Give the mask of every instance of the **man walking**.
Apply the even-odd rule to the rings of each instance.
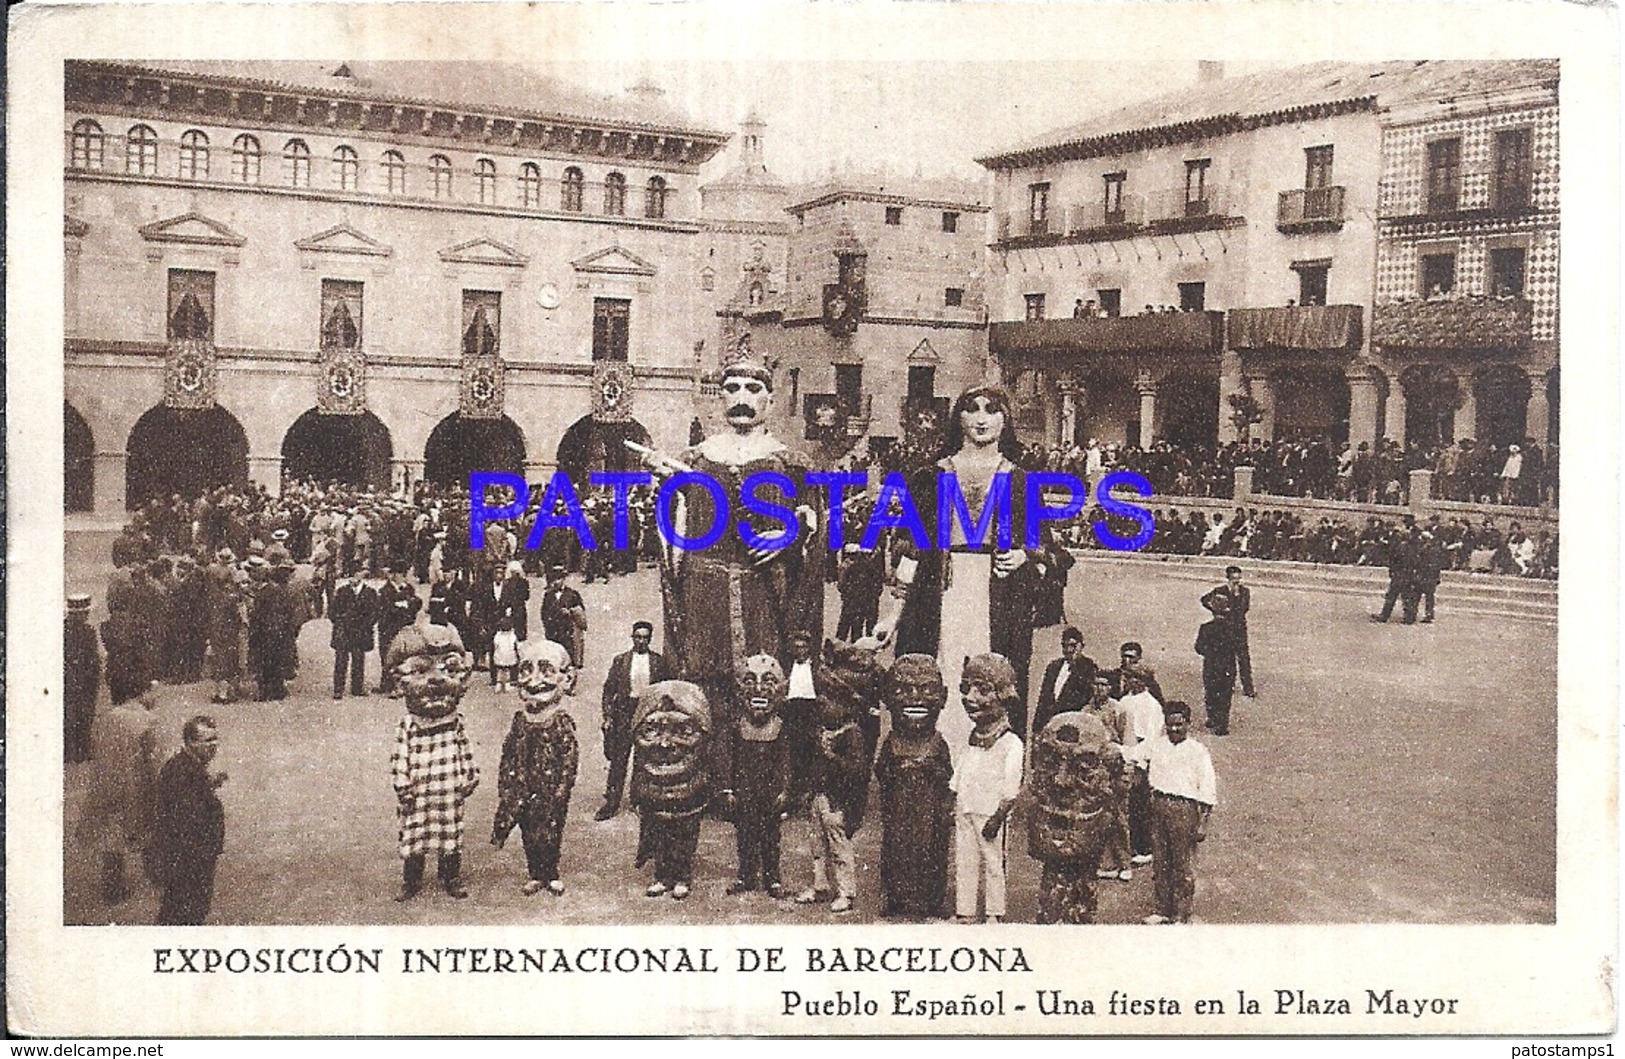
[[[604,803],[594,816],[598,821],[608,820],[618,813],[625,787],[632,744],[632,724],[637,698],[648,686],[672,678],[664,655],[651,650],[653,624],[642,619],[632,626],[632,649],[613,658],[602,694],[602,723],[603,749],[609,767]]]
[[[1202,656],[1202,676],[1204,689],[1205,726],[1216,735],[1227,735],[1236,669],[1235,623],[1229,618],[1229,597],[1217,596],[1211,602],[1212,619],[1200,627],[1195,645],[1196,652]]]
[[[201,925],[206,919],[211,905],[217,860],[224,846],[224,818],[222,805],[215,791],[228,779],[225,772],[212,773],[208,768],[219,748],[217,728],[212,717],[197,714],[183,725],[183,747],[161,768],[156,787],[153,835],[149,861],[155,880],[163,890],[157,921],[158,925]]]
[[[1226,583],[1213,589],[1202,597],[1201,604],[1211,612],[1217,614],[1213,601],[1222,596],[1228,600],[1227,608],[1242,693],[1249,698],[1255,697],[1255,687],[1251,663],[1248,629],[1248,615],[1250,608],[1250,588],[1243,583],[1243,572],[1240,566],[1231,565],[1226,568]]]
[[[1152,837],[1155,855],[1155,912],[1144,919],[1147,924],[1186,923],[1191,920],[1196,885],[1195,860],[1197,846],[1205,840],[1210,816],[1216,801],[1216,775],[1207,748],[1189,736],[1190,707],[1175,699],[1164,707],[1164,732],[1138,748],[1140,760],[1146,762],[1152,807]]]

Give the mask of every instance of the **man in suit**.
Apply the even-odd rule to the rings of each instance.
[[[1128,678],[1133,675],[1138,678],[1144,689],[1159,703],[1164,702],[1164,695],[1153,669],[1143,662],[1143,646],[1138,641],[1127,641],[1120,645],[1120,666],[1108,673],[1112,677],[1111,697],[1120,701],[1131,693]]]
[[[506,577],[503,583],[500,601],[506,615],[511,619],[517,640],[523,641],[528,639],[528,603],[530,596],[530,586],[520,561],[509,561],[506,567]]]
[[[1226,608],[1242,692],[1248,699],[1256,696],[1250,656],[1247,618],[1250,608],[1250,588],[1243,583],[1243,572],[1240,566],[1231,565],[1226,568],[1226,583],[1213,589],[1200,598],[1203,607],[1213,614],[1219,614],[1213,602],[1220,597],[1227,599]]]
[[[211,905],[217,860],[224,846],[224,812],[216,791],[227,779],[226,772],[211,773],[208,767],[218,751],[218,733],[212,717],[197,714],[183,725],[183,747],[161,768],[156,785],[153,834],[149,856],[152,875],[163,891],[157,919],[158,925],[200,925],[205,922]]]
[[[546,638],[563,646],[568,650],[573,665],[579,669],[584,663],[584,632],[586,628],[586,614],[583,600],[579,593],[565,584],[566,569],[561,565],[553,565],[549,571],[540,609],[540,616]]]
[[[346,674],[348,671],[350,694],[365,697],[365,657],[374,647],[379,602],[377,590],[356,578],[342,576],[333,592],[329,612],[332,626],[329,644],[335,650],[332,691],[334,700],[343,698]]]
[[[416,591],[407,581],[404,566],[391,564],[388,568],[388,578],[378,590],[377,647],[380,658],[381,677],[379,691],[385,694],[393,692],[396,682],[394,673],[383,661],[387,657],[390,644],[397,633],[413,622],[412,602],[416,597]]]
[[[1042,731],[1046,723],[1058,713],[1083,710],[1091,698],[1091,687],[1098,668],[1094,660],[1083,653],[1084,643],[1081,631],[1068,625],[1061,634],[1062,657],[1049,663],[1043,677],[1037,709],[1033,719],[1031,733],[1018,731],[1024,741]]]
[[[609,766],[604,803],[594,816],[597,821],[608,820],[618,813],[627,777],[629,760],[633,744],[632,732],[634,711],[638,697],[650,685],[673,677],[663,655],[651,650],[653,627],[650,622],[641,620],[632,626],[632,649],[616,656],[613,660],[602,692],[602,723],[603,750]]]

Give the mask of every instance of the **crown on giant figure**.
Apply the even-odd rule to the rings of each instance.
[[[721,379],[725,381],[729,377],[744,377],[758,380],[771,391],[773,387],[773,376],[772,369],[753,353],[748,344],[742,343],[728,347],[722,356],[721,371]]]

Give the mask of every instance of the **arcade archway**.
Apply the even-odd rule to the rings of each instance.
[[[1435,365],[1419,365],[1405,370],[1400,380],[1405,395],[1405,440],[1425,450],[1445,446],[1457,438],[1476,437],[1476,424],[1464,422],[1457,423],[1458,411],[1464,404],[1456,375],[1448,369]]]
[[[426,444],[424,476],[427,481],[444,484],[460,482],[466,485],[473,471],[495,471],[523,474],[526,450],[523,432],[507,415],[494,419],[471,419],[454,412],[435,426]]]
[[[299,417],[288,430],[282,442],[283,474],[290,479],[308,479],[320,482],[335,481],[364,488],[387,489],[391,479],[392,442],[388,428],[371,412],[354,415],[332,415],[311,409]]]
[[[1310,441],[1327,438],[1338,444],[1349,439],[1350,391],[1346,377],[1341,370],[1332,367],[1304,366],[1284,368],[1274,373],[1271,378],[1275,405],[1274,438],[1281,441]]]
[[[1156,395],[1156,440],[1166,440],[1181,447],[1206,447],[1214,444],[1218,434],[1219,385],[1217,378],[1185,377],[1163,380]]]
[[[1523,371],[1508,364],[1483,368],[1474,379],[1480,434],[1479,439],[1500,446],[1522,443],[1526,437],[1528,405],[1531,391],[1529,376]]]
[[[85,419],[70,404],[64,403],[64,499],[66,512],[88,512],[94,509],[94,440],[92,431]]]
[[[133,510],[155,496],[193,496],[222,485],[242,485],[248,482],[248,440],[242,425],[230,412],[219,406],[204,410],[173,409],[159,404],[144,414],[132,430],[127,443],[126,480],[126,506]]]
[[[635,420],[615,423],[598,422],[590,415],[580,419],[567,429],[558,446],[556,460],[559,470],[569,475],[578,488],[585,488],[589,473],[603,471],[622,471],[636,469],[642,466],[636,455],[626,448],[625,442],[629,441],[646,446],[650,444],[650,436],[644,427]]]

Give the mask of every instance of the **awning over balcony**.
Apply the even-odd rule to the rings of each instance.
[[[1343,351],[1353,352],[1359,348],[1362,334],[1362,308],[1357,305],[1331,305],[1233,309],[1227,314],[1229,347],[1238,350]]]
[[[1224,314],[1219,312],[1182,312],[1128,317],[1047,320],[993,323],[990,328],[990,347],[994,353],[1055,352],[1098,354],[1152,353],[1215,354],[1222,348]]]
[[[1373,342],[1386,350],[1493,350],[1522,351],[1528,348],[1532,333],[1532,304],[1525,300],[1467,297],[1395,302],[1376,306],[1373,316]]]

